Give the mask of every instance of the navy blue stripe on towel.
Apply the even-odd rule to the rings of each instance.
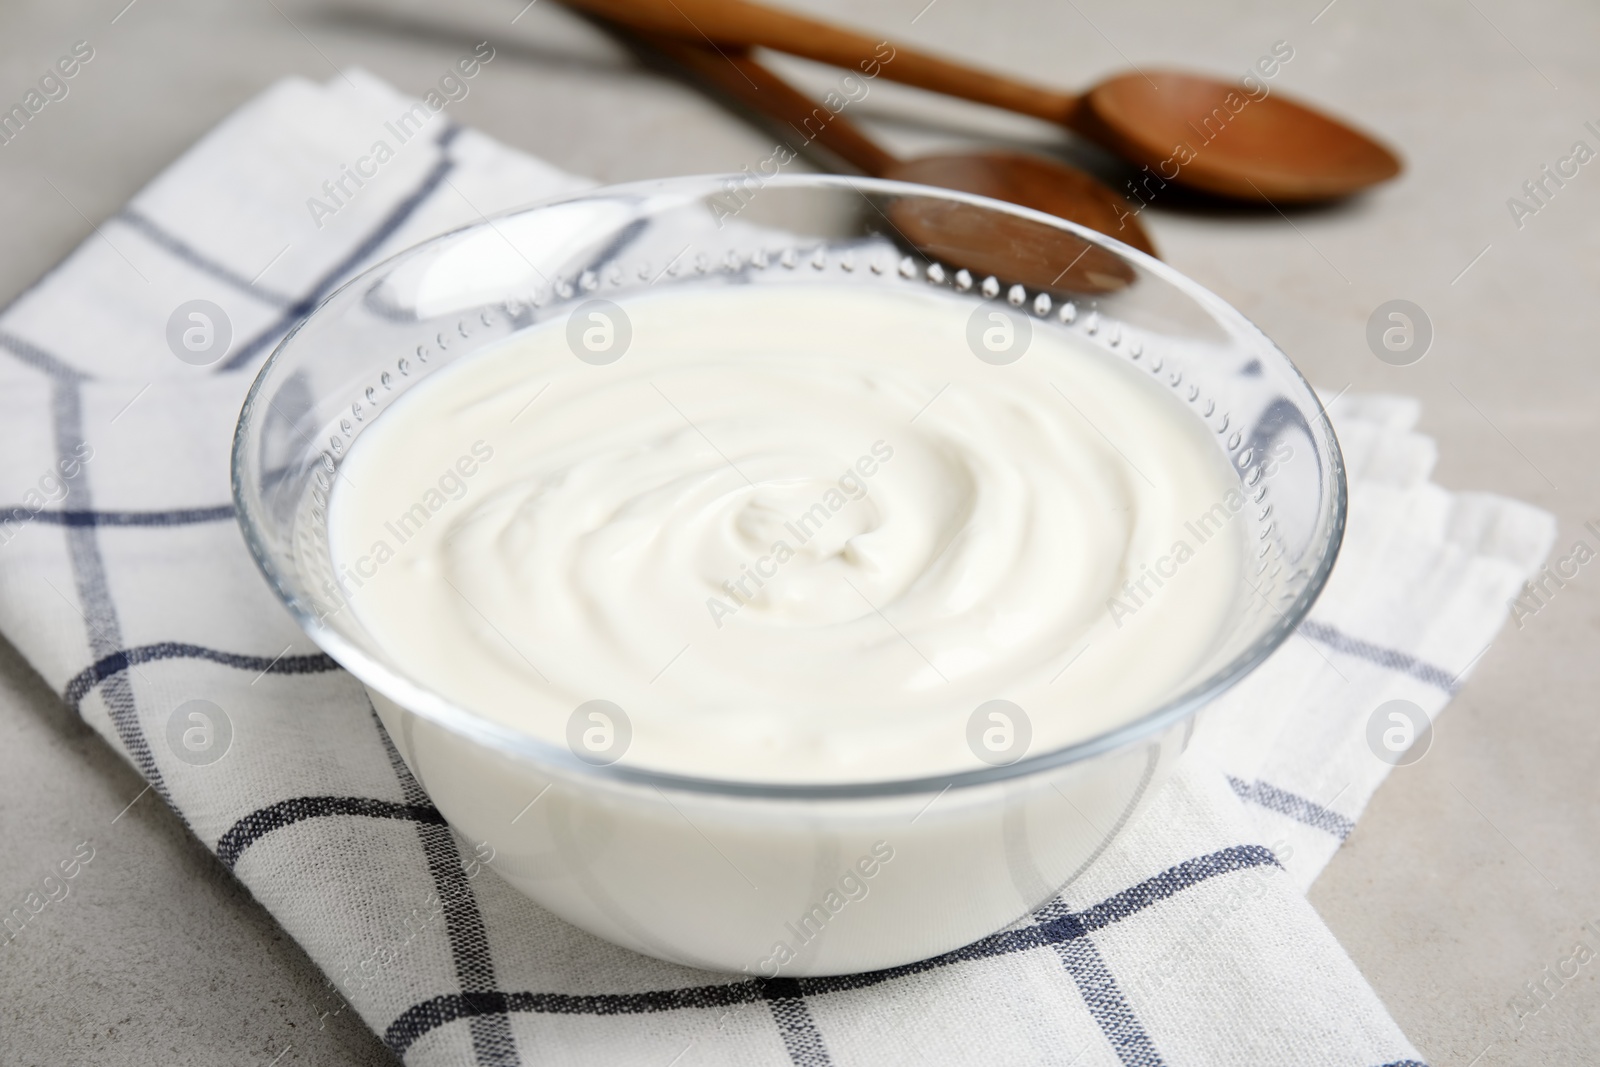
[[[0,508],[0,525],[8,522],[23,523],[32,521],[68,527],[142,526],[165,527],[233,521],[235,514],[233,504],[210,507],[151,511],[70,509],[33,511],[22,505]]]
[[[417,830],[435,892],[442,904],[446,934],[462,996],[476,999],[482,1009],[468,1023],[475,1058],[480,1067],[518,1067],[522,1064],[504,1007],[494,1010],[495,999],[500,997],[488,934],[453,832],[442,822],[420,821]],[[408,805],[432,808],[423,788],[407,766],[369,701],[369,712]]]
[[[255,811],[236,822],[219,840],[215,852],[225,865],[232,868],[246,849],[271,832],[308,819],[336,816],[350,816],[411,821],[444,826],[444,817],[430,804],[403,804],[362,797],[312,796],[286,800]]]
[[[223,372],[236,370],[245,366],[314,309],[321,300],[341,284],[347,275],[369,257],[410,218],[443,182],[455,165],[453,160],[445,154],[432,167],[416,190],[401,202],[356,246],[318,280],[307,294],[289,306],[280,317],[254,338],[239,347],[217,368]],[[447,153],[449,145],[462,130],[460,126],[450,126],[438,136],[436,143],[441,152]]]
[[[178,259],[201,272],[263,302],[282,308],[292,301],[289,297],[262,287],[223,264],[210,258],[161,226],[152,219],[130,206],[114,217]]]
[[[1449,695],[1454,695],[1458,688],[1456,677],[1440,668],[1422,661],[1406,653],[1351,636],[1329,625],[1308,619],[1299,626],[1299,632],[1304,636],[1340,653],[1365,660],[1411,677],[1440,689]]]
[[[97,661],[115,653],[122,643],[119,615],[109,589],[104,561],[99,549],[97,530],[90,528],[68,528],[66,539],[69,561],[81,614],[88,631],[88,646]],[[124,674],[108,675],[102,697],[110,723],[125,751],[153,791],[171,806],[171,799],[140,722],[132,686]],[[77,455],[84,441],[82,426],[82,400],[78,378],[56,378],[53,389],[53,417],[56,452],[61,462]],[[83,504],[87,508],[92,505],[87,475],[67,480],[67,500]],[[188,825],[181,810],[177,816]]]
[[[1243,799],[1335,836],[1342,842],[1354,830],[1353,820],[1299,795],[1262,781],[1248,782],[1230,775],[1228,780],[1235,793]]]
[[[327,672],[341,669],[336,661],[321,653],[304,655],[284,655],[274,658],[225,652],[191,644],[172,642],[165,642],[119,650],[103,656],[72,679],[64,690],[64,700],[76,710],[82,699],[98,684],[140,664],[174,658],[202,660],[239,669],[275,674],[302,674]]]
[[[776,978],[763,982],[760,995],[766,1000],[786,1050],[795,1067],[831,1067],[832,1062],[798,981],[794,979]]]
[[[8,332],[0,331],[0,347],[9,351],[22,362],[47,374],[59,384],[82,379],[87,376],[57,356],[22,338]]]
[[[1073,979],[1091,1015],[1125,1067],[1164,1067],[1164,1062],[1126,1000],[1094,942],[1086,932],[1054,946],[1065,968]]]

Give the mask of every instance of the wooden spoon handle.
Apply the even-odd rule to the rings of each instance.
[[[741,0],[587,0],[561,0],[567,4],[639,29],[692,41],[726,46],[763,47],[896,81],[1064,124],[1072,122],[1081,98],[1045,89],[797,15]]]
[[[851,165],[874,177],[882,177],[898,160],[874,142],[843,115],[818,105],[740,47],[726,46],[719,52],[703,44],[695,44],[670,36],[634,31],[635,38],[751,109],[789,126],[799,140],[790,144],[796,150],[816,140]]]

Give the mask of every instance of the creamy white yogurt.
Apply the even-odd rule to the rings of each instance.
[[[724,779],[813,783],[902,779],[980,767],[968,726],[980,704],[1002,699],[1022,709],[1029,753],[1087,738],[1138,715],[1189,681],[1235,610],[1243,548],[1237,480],[1204,424],[1150,374],[1050,323],[1036,320],[1023,358],[1002,367],[977,359],[967,337],[977,301],[928,288],[824,284],[680,286],[627,303],[632,338],[623,358],[600,367],[574,357],[565,320],[533,326],[434,375],[399,399],[356,439],[331,499],[328,529],[350,609],[409,677],[483,716],[562,745],[577,706],[600,699],[622,708],[631,730],[623,760],[650,769]]]

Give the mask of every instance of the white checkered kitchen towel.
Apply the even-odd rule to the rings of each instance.
[[[1061,1064],[1320,1064],[1357,1067],[1416,1062],[1418,1056],[1303,896],[1390,767],[1368,751],[1366,721],[1382,702],[1405,698],[1436,715],[1503,622],[1508,600],[1548,552],[1552,518],[1517,502],[1430,485],[1433,442],[1412,432],[1417,405],[1398,397],[1341,398],[1332,411],[1351,471],[1351,520],[1340,565],[1309,623],[1203,723],[1190,757],[1137,823],[1042,913],[947,957],[872,975],[759,981],[694,971],[625,952],[559,921],[505,886],[443,824],[384,736],[359,685],[307,642],[261,581],[233,521],[227,481],[230,434],[252,373],[293,322],[353,271],[432,234],[582,182],[435,115],[401,146],[388,127],[411,103],[368,75],[323,85],[280,82],[216,129],[0,316],[0,629],[268,908],[393,1051],[411,1065],[478,1064]],[[230,356],[211,368],[174,360],[165,337],[169,314],[191,298],[220,304],[233,324]],[[234,732],[226,760],[192,766],[166,738],[173,709],[197,697],[225,708]],[[315,220],[306,202],[384,139],[395,152]]]

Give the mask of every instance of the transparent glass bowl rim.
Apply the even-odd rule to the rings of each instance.
[[[1333,497],[1328,536],[1306,585],[1272,628],[1210,676],[1165,703],[1099,734],[1004,765],[912,778],[835,783],[758,782],[684,775],[619,764],[589,765],[567,749],[490,720],[397,673],[316,619],[288,590],[243,484],[246,455],[255,403],[303,329],[350,288],[361,286],[405,260],[469,232],[491,228],[497,220],[587,199],[682,195],[683,202],[723,191],[726,182],[744,177],[737,174],[709,174],[621,183],[562,193],[480,219],[407,248],[368,268],[329,294],[282,339],[258,372],[246,396],[233,439],[230,474],[237,519],[250,552],[277,597],[311,640],[352,675],[405,709],[490,748],[596,782],[669,789],[680,792],[777,800],[839,800],[920,795],[1031,778],[1116,751],[1159,733],[1194,714],[1259,666],[1294,632],[1324,589],[1342,543],[1348,503],[1346,475],[1340,448],[1326,413],[1315,421],[1332,476],[1326,484]],[[1002,212],[1062,230],[1107,250],[1168,283],[1194,301],[1232,335],[1253,341],[1322,408],[1315,392],[1291,360],[1256,325],[1220,297],[1168,265],[1113,238],[1069,221],[1003,201],[914,183],[828,175],[774,175],[762,187],[937,198]]]

